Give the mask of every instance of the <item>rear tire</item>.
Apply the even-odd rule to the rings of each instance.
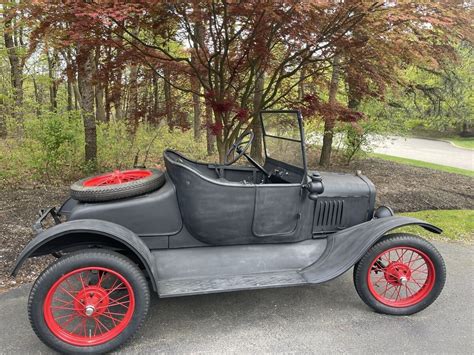
[[[44,271],[35,282],[30,293],[28,304],[28,316],[33,329],[39,338],[48,346],[62,353],[100,353],[109,352],[123,344],[133,336],[143,323],[149,308],[150,296],[147,282],[143,274],[135,264],[121,254],[106,250],[93,249],[89,251],[80,251],[60,258]]]
[[[356,290],[363,301],[377,312],[394,315],[408,315],[416,313],[424,309],[433,303],[442,291],[446,278],[446,268],[442,257],[436,248],[429,242],[415,235],[399,233],[386,236],[383,240],[371,247],[354,268],[354,282]]]

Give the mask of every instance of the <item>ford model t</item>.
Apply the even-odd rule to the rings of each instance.
[[[29,320],[38,337],[49,346],[61,352],[103,352],[112,350],[130,338],[144,322],[149,307],[150,289],[162,297],[170,297],[252,289],[318,284],[335,278],[354,267],[353,277],[356,290],[363,301],[378,312],[396,315],[409,315],[428,307],[442,291],[446,274],[443,259],[431,244],[417,236],[404,233],[388,233],[396,228],[408,225],[418,225],[433,233],[442,233],[438,227],[413,218],[394,216],[390,207],[375,207],[375,187],[368,178],[360,174],[343,174],[308,170],[305,154],[305,142],[302,119],[298,111],[267,111],[261,113],[265,156],[263,166],[247,154],[255,135],[250,131],[245,132],[229,149],[225,164],[211,164],[196,162],[172,150],[164,151],[165,171],[146,168],[115,172],[81,180],[71,186],[71,197],[58,209],[46,208],[34,226],[37,234],[20,255],[12,272],[15,276],[25,259],[53,253],[58,259],[41,274],[33,285],[28,302]],[[240,158],[248,159],[248,166],[234,165]],[[54,219],[55,226],[44,228],[45,219]]]

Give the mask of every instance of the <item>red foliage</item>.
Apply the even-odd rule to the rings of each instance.
[[[236,116],[237,120],[241,122],[245,122],[248,120],[249,116],[249,110],[244,108],[241,108],[237,110]]]
[[[209,124],[207,126],[211,133],[213,135],[217,136],[221,134],[224,128],[222,123],[220,122],[217,122]]]
[[[211,106],[215,112],[222,113],[227,113],[231,111],[234,107],[234,105],[235,105],[233,101],[226,99],[225,99],[221,101],[215,101],[211,103]]]

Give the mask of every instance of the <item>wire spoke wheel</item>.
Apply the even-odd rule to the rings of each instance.
[[[88,177],[77,181],[71,185],[70,189],[71,197],[79,201],[86,202],[94,202],[107,201],[137,196],[145,194],[159,189],[165,182],[165,176],[163,172],[158,169],[151,168],[147,169],[117,170],[112,172],[96,176]]]
[[[124,171],[116,170],[113,172],[98,176],[87,179],[83,182],[83,186],[88,187],[103,186],[120,184],[138,180],[151,176],[152,172],[149,170],[141,170],[137,169],[135,170],[128,170]]]
[[[429,294],[433,287],[435,282],[435,271],[434,266],[431,260],[426,254],[421,251],[411,247],[396,247],[385,251],[379,254],[374,260],[367,274],[369,290],[377,300],[387,305],[394,307],[405,307],[414,305],[421,301]]]
[[[119,273],[110,269],[102,267],[85,267],[70,272],[64,275],[54,283],[47,294],[44,304],[44,318],[48,327],[55,336],[67,343],[77,346],[92,346],[105,343],[116,337],[128,326],[134,313],[135,301],[133,289],[129,282]]]
[[[359,295],[364,302],[378,312],[396,315],[408,315],[421,311],[434,302],[441,292],[444,286],[446,278],[446,268],[442,257],[436,248],[429,242],[415,235],[404,233],[396,233],[388,236],[370,248],[354,267],[354,284]]]

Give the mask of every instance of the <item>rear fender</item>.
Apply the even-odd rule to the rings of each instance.
[[[58,242],[66,246],[69,244],[72,245],[81,243],[81,237],[84,240],[91,240],[91,236],[100,236],[102,240],[109,240],[132,253],[141,261],[149,275],[154,289],[156,290],[156,270],[150,250],[138,236],[128,229],[117,224],[101,220],[88,219],[86,220],[76,220],[62,223],[41,232],[25,247],[18,257],[11,273],[12,276],[16,276],[23,263],[30,257],[39,255],[43,255],[55,251],[50,249]],[[70,242],[66,240],[67,238],[71,238]]]
[[[332,279],[344,273],[360,260],[369,249],[373,245],[384,236],[387,232],[400,227],[411,225],[418,225],[433,233],[439,234],[443,231],[435,226],[421,220],[415,218],[399,216],[394,216],[376,219],[354,226],[333,234],[328,237],[328,244],[325,252],[315,263],[300,271],[303,277],[310,283],[321,283]]]

